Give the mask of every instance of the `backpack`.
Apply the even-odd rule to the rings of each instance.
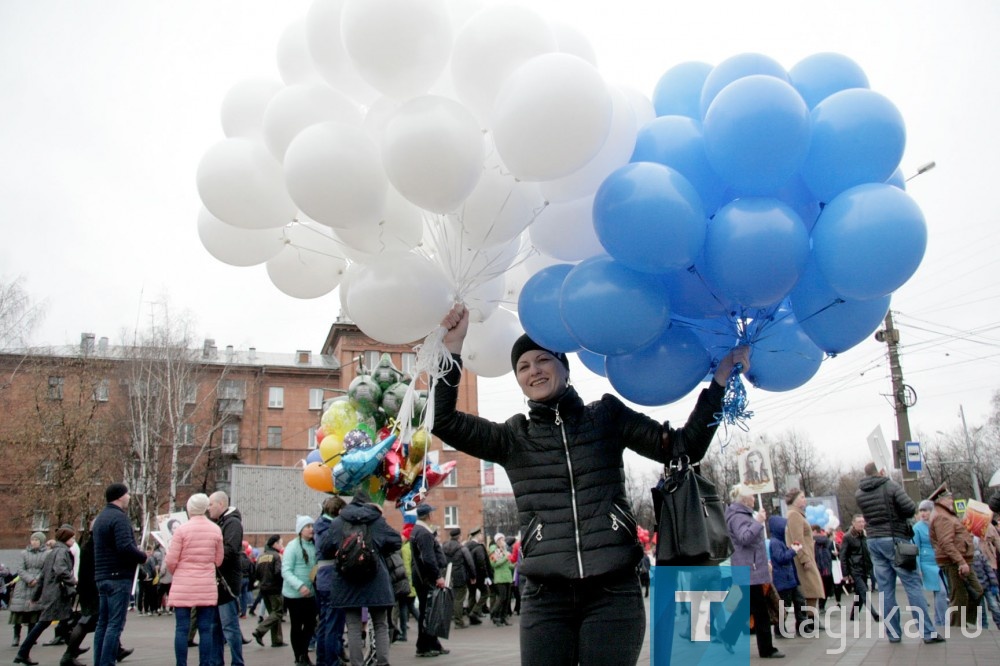
[[[369,526],[365,524],[357,524],[345,529],[344,535],[336,554],[336,567],[342,578],[349,582],[356,583],[361,583],[369,581],[374,578],[377,571],[377,555],[372,546],[369,533]]]

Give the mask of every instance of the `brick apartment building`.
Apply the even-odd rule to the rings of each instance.
[[[363,365],[372,369],[386,351],[397,368],[406,374],[416,361],[411,345],[385,345],[368,338],[351,322],[334,322],[320,352],[265,353],[254,350],[219,349],[208,339],[200,350],[186,351],[182,363],[158,351],[110,345],[107,339],[84,333],[79,346],[0,354],[0,443],[4,455],[0,473],[0,549],[22,549],[34,529],[51,532],[62,522],[82,523],[102,508],[104,486],[124,478],[133,490],[132,515],[139,526],[144,515],[153,516],[181,508],[192,493],[228,489],[233,464],[293,468],[316,447],[315,435],[325,400],[344,393]],[[483,520],[479,460],[453,450],[444,450],[436,438],[432,447],[441,461],[458,460],[457,467],[444,484],[431,491],[430,500],[439,510],[435,520],[443,527],[461,527],[465,533]],[[464,377],[458,408],[475,413],[477,409],[476,376]],[[172,416],[153,418],[168,394],[176,397]],[[401,514],[387,506],[386,517],[396,528],[401,528]],[[146,454],[138,454],[138,441],[147,441]],[[173,489],[168,469],[178,469]],[[176,365],[173,380],[165,373],[169,365]]]

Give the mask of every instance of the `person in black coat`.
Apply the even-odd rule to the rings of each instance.
[[[437,541],[436,534],[427,521],[434,510],[434,506],[424,503],[418,506],[416,510],[418,520],[411,533],[410,540],[412,555],[412,577],[420,608],[420,614],[418,620],[418,637],[416,645],[416,656],[432,657],[451,652],[443,647],[438,638],[427,632],[428,607],[433,589],[446,587],[444,573],[447,562],[441,546]]]
[[[854,599],[850,613],[849,619],[853,619],[856,608],[867,606],[868,592],[874,589],[871,583],[873,576],[873,569],[867,543],[867,538],[865,530],[865,517],[859,514],[853,517],[851,527],[844,535],[841,546],[840,556],[844,581],[852,586]],[[870,611],[875,621],[879,619],[877,608],[871,606]]]
[[[452,528],[449,533],[450,539],[442,547],[443,553],[452,567],[450,586],[454,593],[454,606],[453,617],[454,625],[458,628],[464,628],[468,626],[464,620],[464,603],[470,587],[475,585],[476,579],[475,566],[470,552],[459,539],[461,532],[460,528]]]
[[[704,456],[713,437],[727,381],[737,363],[743,373],[749,369],[749,349],[740,346],[721,359],[712,378],[683,428],[673,428],[627,407],[619,398],[610,395],[586,405],[569,382],[569,361],[565,354],[547,349],[524,334],[511,349],[511,366],[529,407],[529,415],[517,414],[502,424],[457,411],[458,386],[462,376],[461,355],[470,317],[465,305],[456,305],[440,323],[446,331],[441,341],[452,357],[435,385],[435,419],[432,433],[448,444],[468,454],[503,465],[512,482],[523,543],[519,572],[522,594],[520,629],[522,665],[596,663],[613,655],[617,664],[637,663],[646,628],[645,610],[636,567],[643,553],[625,486],[623,455],[626,448],[664,464],[683,455],[695,463]]]
[[[328,568],[332,574],[330,604],[334,608],[343,608],[346,614],[349,656],[352,666],[364,665],[362,622],[362,608],[367,608],[375,629],[375,647],[380,663],[388,663],[390,646],[389,625],[389,614],[396,601],[389,570],[384,560],[385,556],[400,550],[403,538],[384,519],[381,508],[372,502],[367,492],[362,489],[356,492],[351,502],[343,508],[330,525],[324,538],[324,549],[319,555],[321,560],[336,559],[341,544],[345,536],[362,527],[367,530],[366,541],[374,551],[376,567],[374,577],[365,581],[351,580],[342,576],[336,565]]]
[[[470,538],[465,544],[473,559],[475,572],[475,583],[469,587],[468,612],[470,624],[477,625],[482,623],[483,610],[488,607],[489,584],[491,580],[492,568],[489,562],[487,549],[484,544],[484,535],[481,527],[476,527],[470,534]]]

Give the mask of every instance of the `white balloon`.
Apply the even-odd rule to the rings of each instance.
[[[613,113],[610,133],[599,152],[582,168],[563,178],[547,181],[541,184],[541,191],[548,202],[564,202],[594,194],[607,176],[616,169],[628,163],[634,150],[638,131],[638,126],[635,115],[625,93],[614,86],[607,87],[613,103]]]
[[[592,65],[572,55],[554,53],[539,56],[524,63],[509,76],[498,94],[492,116],[495,143],[501,158],[513,174],[524,180],[549,180],[570,174],[583,166],[596,155],[607,138],[611,127],[612,101],[606,84]]]
[[[359,107],[344,94],[331,88],[323,82],[289,85],[275,95],[264,112],[263,123],[265,142],[274,157],[282,162],[289,144],[306,127],[323,121],[334,121],[352,125],[361,125],[362,117]]]
[[[463,299],[470,313],[470,322],[483,322],[490,318],[499,307],[504,298],[505,286],[505,279],[503,274],[482,283],[467,292]]]
[[[465,231],[465,243],[474,250],[507,242],[518,236],[533,220],[544,207],[543,198],[536,184],[518,180],[502,169],[487,167],[475,188],[458,211],[448,217],[457,232]]]
[[[535,248],[549,256],[564,262],[573,262],[606,253],[598,238],[593,226],[593,195],[564,203],[551,204],[540,214],[529,228],[531,241]]]
[[[524,333],[516,314],[501,309],[496,312],[486,321],[479,323],[471,323],[463,345],[462,356],[464,367],[481,377],[500,377],[512,371],[510,360],[510,351],[515,341]]]
[[[218,142],[209,148],[199,163],[196,176],[197,187],[201,200],[211,214],[228,224],[249,229],[261,229],[281,227],[291,222],[296,213],[296,208],[286,189],[281,167],[262,144],[245,138],[230,138]]]
[[[452,30],[445,0],[346,0],[341,13],[341,36],[346,50],[357,70],[370,85],[386,95],[404,99],[427,92],[438,78],[446,65],[451,52]]]
[[[587,37],[573,26],[557,21],[551,21],[550,27],[556,40],[558,52],[574,55],[586,61],[595,67],[598,67],[597,58],[592,45]]]
[[[428,227],[424,235],[424,249],[433,261],[459,290],[460,295],[464,295],[469,290],[504,274],[516,259],[520,248],[520,239],[516,238],[506,243],[484,248],[471,248],[462,234],[456,232],[447,221],[441,218],[428,221]]]
[[[440,269],[423,257],[413,253],[387,253],[372,258],[351,276],[347,304],[353,320],[366,335],[386,344],[404,344],[420,340],[434,330],[451,308],[454,301],[453,289]]]
[[[565,263],[540,252],[531,244],[529,234],[523,234],[517,262],[515,262],[505,274],[505,289],[502,306],[507,309],[516,312],[518,308],[518,301],[524,285],[533,275],[545,267],[559,263]]]
[[[375,224],[381,219],[388,187],[376,146],[361,127],[334,122],[326,122],[313,125],[300,132],[288,147],[285,155],[284,170],[289,193],[300,209],[316,221],[335,228],[356,228]]]
[[[619,88],[626,94],[636,118],[637,125],[640,129],[657,118],[654,106],[648,96],[636,89],[630,86],[623,85]]]
[[[306,20],[306,42],[315,66],[323,78],[332,86],[362,104],[368,104],[378,96],[378,92],[364,81],[353,65],[344,47],[341,37],[341,12],[346,0],[314,0],[307,13]]]
[[[335,229],[334,234],[344,245],[343,249],[348,258],[358,261],[364,261],[374,255],[386,252],[407,252],[417,247],[421,240],[423,231],[423,212],[407,200],[394,189],[390,187],[387,192],[386,203],[383,216],[375,228],[369,226],[353,229]]]
[[[277,255],[284,246],[284,236],[281,228],[255,230],[240,228],[224,223],[203,208],[199,213],[197,226],[200,240],[207,251],[218,260],[229,265],[244,267],[260,264]]]
[[[443,97],[427,95],[412,99],[401,106],[385,125],[382,143],[382,159],[387,176],[396,189],[413,203],[425,209],[439,213],[454,211],[473,190],[481,175],[485,150],[482,132],[471,113],[456,101]]]
[[[231,87],[224,97],[221,107],[221,120],[224,134],[228,137],[241,137],[259,140],[263,138],[263,122],[264,112],[271,99],[283,86],[281,82],[273,79],[259,77],[242,81]]]
[[[282,79],[287,85],[320,81],[321,77],[314,65],[307,43],[305,18],[294,21],[288,25],[280,37],[277,47],[277,66]]]
[[[340,313],[341,318],[349,321],[353,321],[347,306],[347,303],[350,290],[350,282],[353,276],[362,270],[363,265],[359,263],[350,263],[345,271],[338,288],[340,304],[341,308]]]
[[[381,143],[384,129],[387,123],[400,107],[399,101],[389,97],[382,96],[375,100],[369,107],[364,120],[364,126],[366,130],[372,138],[377,144]]]
[[[497,5],[482,10],[466,22],[456,36],[451,63],[452,79],[458,98],[484,122],[489,119],[497,95],[504,82],[517,67],[536,56],[557,51],[558,45],[548,23],[540,16],[529,8],[512,5]]]
[[[267,262],[267,272],[273,284],[284,293],[295,298],[306,299],[318,298],[332,291],[340,282],[346,270],[346,264],[329,230],[315,223],[303,222],[285,229],[286,244],[279,254]]]

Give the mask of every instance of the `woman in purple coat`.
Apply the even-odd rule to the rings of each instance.
[[[734,547],[734,552],[731,559],[731,566],[747,566],[750,570],[750,612],[754,619],[755,632],[759,656],[764,659],[785,657],[773,645],[767,598],[763,586],[772,582],[765,542],[764,524],[766,517],[764,510],[754,511],[754,493],[740,483],[732,491],[733,503],[727,508],[726,515],[727,528]],[[720,637],[727,649],[732,649],[744,627],[737,622],[738,614],[733,614]]]

